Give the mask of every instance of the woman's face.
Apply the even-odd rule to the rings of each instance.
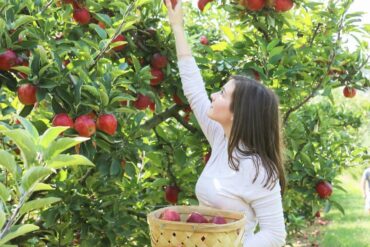
[[[230,110],[230,106],[232,101],[232,96],[235,86],[234,82],[233,80],[229,80],[222,88],[220,91],[215,93],[211,94],[211,106],[207,113],[208,117],[220,123],[221,125],[226,126],[231,125],[233,118],[233,114]]]

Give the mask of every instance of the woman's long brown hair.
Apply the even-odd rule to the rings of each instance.
[[[281,188],[281,194],[284,194],[286,183],[284,164],[282,152],[284,147],[282,138],[281,127],[281,122],[279,108],[279,100],[275,93],[259,82],[239,75],[229,77],[234,81],[235,86],[230,107],[233,114],[233,122],[229,139],[228,148],[229,163],[231,168],[235,170],[239,170],[239,158],[232,156],[233,150],[236,150],[244,156],[251,157],[257,172],[253,182],[255,182],[259,173],[259,168],[261,164],[267,171],[267,179],[264,186],[272,189],[275,185],[278,178]],[[244,144],[245,149],[240,144]]]

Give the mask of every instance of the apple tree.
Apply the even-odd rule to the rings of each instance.
[[[68,148],[65,154],[85,156],[94,163],[93,167],[65,167],[48,178],[53,190],[38,192],[40,196],[61,198],[61,201],[36,214],[29,214],[18,223],[32,223],[40,229],[14,239],[12,243],[95,246],[147,246],[150,242],[146,218],[148,212],[169,204],[197,204],[193,187],[211,151],[182,92],[176,61],[174,42],[163,1],[136,0],[105,1],[59,0],[42,1],[0,0],[0,46],[1,122],[15,130],[21,128],[14,116],[19,115],[30,120],[41,136],[53,126],[69,126],[60,138],[89,137],[87,141]],[[349,52],[343,45],[343,35],[360,33],[368,35],[368,29],[356,24],[362,13],[347,13],[351,1],[330,1],[326,3],[283,0],[206,1],[200,0],[195,8],[188,3],[183,3],[187,13],[185,22],[189,39],[209,92],[217,91],[231,74],[243,74],[261,81],[279,95],[286,142],[288,186],[284,201],[286,220],[290,234],[296,233],[321,207],[342,206],[330,199],[331,190],[342,189],[335,178],[351,159],[362,160],[367,158],[365,150],[355,143],[355,133],[361,125],[364,114],[353,115],[340,109],[333,100],[332,89],[345,87],[344,97],[355,97],[356,90],[361,90],[369,86],[369,81],[363,74],[363,69],[368,67],[365,44],[360,41],[357,51]],[[10,140],[4,139],[3,146],[20,160],[22,153]],[[9,175],[1,169],[1,182],[6,181]]]

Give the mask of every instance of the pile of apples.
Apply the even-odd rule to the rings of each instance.
[[[186,220],[187,223],[205,223],[222,224],[226,224],[227,222],[225,218],[221,216],[215,216],[207,220],[207,218],[200,213],[198,212],[191,212],[188,216]],[[180,215],[177,211],[170,209],[165,209],[161,214],[159,218],[163,220],[172,221],[181,221],[181,219]]]
[[[95,122],[95,114],[84,114],[76,118],[75,121],[66,113],[59,113],[54,116],[52,123],[53,126],[64,126],[68,127],[73,128],[78,132],[80,136],[89,137],[93,135],[96,131],[98,129],[105,133],[109,135],[114,135],[116,131],[117,127],[117,121],[116,117],[112,114],[101,114]]]
[[[290,10],[293,6],[294,4],[292,0],[240,0],[239,3],[241,5],[252,11],[259,11],[263,9],[265,7],[274,8],[276,12],[284,12]]]

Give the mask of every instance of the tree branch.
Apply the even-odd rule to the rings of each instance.
[[[319,90],[323,83],[325,78],[328,76],[328,72],[334,61],[336,56],[337,49],[341,40],[341,32],[343,28],[344,16],[345,12],[340,20],[339,29],[337,35],[337,39],[336,44],[333,49],[331,55],[327,68],[326,73],[322,74],[320,79],[321,79],[319,83],[315,86],[309,95],[302,101],[295,106],[288,109],[283,118],[283,124],[285,125],[291,113],[297,110],[298,109],[310,100],[315,94],[317,90]]]
[[[178,113],[177,111],[174,115],[175,119],[179,122],[187,129],[191,132],[194,133],[196,133],[198,130],[183,119]]]
[[[182,107],[177,105],[174,105],[174,106],[159,114],[150,119],[142,125],[139,127],[149,130],[154,128],[154,127],[158,125],[162,122],[175,115],[175,113],[179,111]]]
[[[265,40],[269,43],[271,42],[271,39],[267,31],[262,28],[262,27],[258,25],[259,23],[259,22],[256,16],[254,14],[253,18],[253,22],[252,22],[254,27],[260,32],[263,34]]]

